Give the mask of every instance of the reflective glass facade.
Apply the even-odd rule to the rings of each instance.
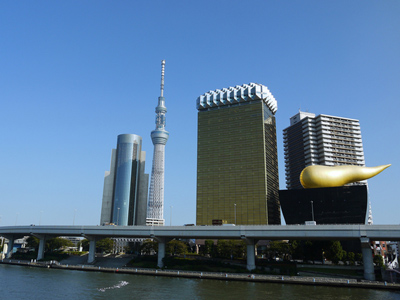
[[[278,195],[279,187],[275,117],[266,104],[261,99],[248,102],[198,110],[198,146],[197,169],[197,198],[196,221],[197,225],[212,225],[212,220],[221,220],[233,224],[247,224],[251,225],[264,224],[280,224],[280,208]]]
[[[117,148],[116,167],[113,201],[112,222],[117,225],[134,225],[136,220],[137,204],[139,184],[140,164],[140,156],[142,143],[142,139],[140,136],[132,134],[123,134],[118,136]]]

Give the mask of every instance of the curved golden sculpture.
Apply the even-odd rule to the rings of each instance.
[[[391,165],[392,164],[383,165],[374,167],[348,166],[349,165],[333,166],[314,165],[306,167],[301,173],[300,176],[300,182],[304,188],[311,188],[334,187],[342,186],[346,184],[364,180],[368,179],[378,174]]]

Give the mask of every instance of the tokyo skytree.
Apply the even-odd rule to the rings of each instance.
[[[163,214],[164,198],[164,177],[165,155],[165,146],[169,137],[169,133],[165,129],[166,123],[166,119],[165,115],[167,111],[165,104],[165,99],[163,95],[164,91],[164,81],[165,59],[160,62],[162,67],[161,72],[161,87],[160,96],[158,99],[158,104],[155,110],[156,114],[156,129],[151,132],[151,136],[154,147],[153,159],[151,177],[147,215],[146,225],[164,226]]]

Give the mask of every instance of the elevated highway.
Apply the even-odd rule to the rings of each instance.
[[[95,259],[95,249],[96,241],[106,237],[115,238],[153,238],[159,243],[158,258],[158,267],[164,266],[162,260],[165,254],[165,243],[174,238],[181,239],[243,239],[247,245],[247,267],[250,271],[255,268],[255,244],[260,240],[360,240],[362,247],[364,266],[364,278],[374,280],[374,272],[369,241],[400,241],[400,225],[266,225],[252,226],[248,225],[232,226],[115,226],[31,226],[14,226],[0,227],[0,235],[9,240],[7,257],[10,257],[14,241],[19,238],[30,235],[38,237],[40,241],[38,255],[38,259],[42,259],[44,255],[44,247],[46,239],[59,236],[81,236],[87,238],[90,242],[88,262],[92,263]]]
[[[157,237],[162,238],[182,238],[193,239],[197,238],[206,239],[237,239],[246,238],[274,240],[302,239],[311,240],[330,240],[334,239],[347,240],[352,240],[366,237],[372,240],[400,240],[400,225],[264,225],[252,226],[248,225],[230,226],[119,226],[14,226],[0,227],[0,236],[8,236],[13,235],[21,237],[31,235],[62,236],[92,236],[97,238],[114,237],[151,238]]]

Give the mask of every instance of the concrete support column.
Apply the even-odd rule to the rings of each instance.
[[[250,271],[255,269],[256,268],[255,261],[255,245],[256,243],[254,239],[244,238],[245,243],[246,241],[247,247],[247,270],[249,270]]]
[[[364,279],[374,281],[375,279],[375,275],[373,261],[372,253],[370,245],[370,241],[369,238],[361,238],[361,245],[363,258],[364,274]]]
[[[0,257],[0,259],[4,259],[6,258],[6,254],[8,250],[8,245],[6,242],[3,246],[3,252]]]
[[[0,237],[0,260],[3,259],[4,259],[4,252],[6,251],[5,248],[5,239],[4,237]]]
[[[88,263],[94,263],[95,259],[96,245],[96,238],[94,237],[88,238],[89,240],[89,248]]]
[[[165,256],[165,250],[166,240],[163,238],[157,238],[156,240],[158,243],[158,261],[157,266],[160,268],[164,267],[163,259]]]
[[[0,256],[0,260],[4,259],[6,257],[5,254],[7,253],[8,247],[7,243],[6,242],[6,237],[3,237],[2,235],[1,239],[0,252],[1,252]]]
[[[12,252],[14,244],[14,236],[8,236],[6,237],[8,240],[7,247],[6,258],[11,258],[12,254]]]
[[[37,259],[38,261],[44,258],[45,247],[46,237],[44,236],[37,236],[35,237],[39,238],[39,243]]]

